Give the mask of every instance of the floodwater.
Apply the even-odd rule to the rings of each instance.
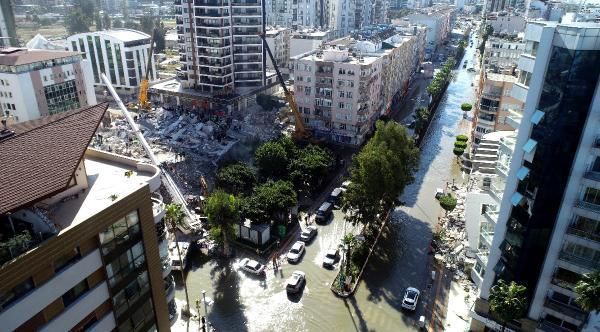
[[[279,270],[275,271],[269,267],[266,278],[258,278],[250,276],[238,268],[239,257],[228,263],[214,260],[203,263],[192,262],[186,278],[192,306],[202,295],[202,290],[206,290],[206,296],[214,301],[207,309],[209,321],[220,331],[399,331],[416,330],[415,323],[424,312],[430,295],[427,286],[430,279],[428,248],[431,237],[431,230],[440,214],[439,204],[434,198],[436,188],[444,186],[454,178],[458,181],[462,179],[452,151],[455,136],[468,130],[469,122],[463,119],[460,103],[474,101],[474,88],[471,84],[475,78],[476,73],[469,73],[460,65],[439,107],[423,145],[419,170],[415,175],[415,182],[407,187],[401,198],[405,205],[397,208],[386,236],[382,238],[375,256],[370,262],[354,297],[345,300],[335,297],[329,287],[338,270],[325,270],[321,265],[323,257],[328,248],[338,245],[345,232],[352,231],[345,228],[342,211],[335,211],[333,220],[328,225],[318,225],[318,235],[306,248],[306,253],[299,264],[284,263]],[[307,284],[300,296],[289,297],[285,290],[285,282],[294,270],[304,271],[307,276]],[[416,312],[403,311],[400,306],[404,290],[408,286],[418,287],[422,293]],[[468,48],[464,58],[472,65],[474,61],[474,48]],[[178,287],[176,295],[178,299],[185,299],[182,287]],[[205,308],[199,308],[202,315]]]

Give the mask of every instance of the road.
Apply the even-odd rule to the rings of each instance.
[[[428,249],[431,238],[431,232],[441,211],[434,197],[435,189],[461,176],[452,153],[455,135],[468,131],[469,123],[462,119],[462,112],[459,107],[462,102],[473,102],[474,94],[471,84],[475,77],[460,66],[441,103],[422,146],[420,166],[413,183],[407,187],[401,197],[405,205],[396,209],[388,231],[380,241],[378,252],[369,265],[354,297],[344,300],[337,298],[331,293],[329,286],[337,271],[321,268],[321,260],[327,249],[338,244],[345,231],[342,213],[335,210],[335,218],[327,225],[319,226],[319,233],[314,242],[307,246],[307,252],[298,265],[285,264],[277,271],[270,269],[265,279],[251,277],[238,269],[239,257],[229,262],[213,260],[206,262],[194,262],[186,278],[192,303],[201,296],[202,290],[207,290],[207,296],[213,299],[215,303],[208,307],[210,320],[219,331],[403,331],[416,329],[415,324],[431,297],[429,289],[430,271]],[[295,269],[306,272],[308,281],[301,297],[288,298],[284,288],[285,281]],[[422,290],[421,300],[415,313],[409,313],[399,309],[404,290],[408,286],[413,286]],[[394,118],[409,115],[415,105],[409,104],[399,108]],[[468,48],[465,57],[472,64],[474,48]],[[184,298],[183,291],[180,287],[175,295],[179,300]],[[409,93],[408,100],[419,93],[420,87]]]

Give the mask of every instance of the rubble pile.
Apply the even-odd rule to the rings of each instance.
[[[158,108],[155,112],[133,116],[157,158],[170,172],[184,194],[199,194],[200,186],[200,177],[204,176],[208,182],[212,183],[219,160],[235,145],[249,137],[263,141],[279,136],[283,125],[275,112],[264,112],[260,106],[254,105],[242,111],[233,112],[233,114],[201,114],[197,112],[187,112],[183,110]],[[124,117],[116,110],[109,110],[111,123],[99,128],[93,146],[97,148],[138,159],[149,161],[143,148]]]

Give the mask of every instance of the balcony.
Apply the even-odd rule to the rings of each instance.
[[[195,15],[197,17],[229,17],[229,12],[226,10],[216,10],[210,11],[196,10]]]
[[[600,261],[594,259],[577,256],[573,254],[562,251],[559,256],[559,259],[572,264],[576,265],[585,269],[592,270],[596,270],[600,264]]]
[[[522,118],[522,113],[512,110],[509,109],[509,114],[506,118],[506,123],[515,129],[518,129],[520,125]]]
[[[195,0],[194,2],[194,6],[201,7],[218,7],[229,6],[229,0]]]
[[[209,30],[205,30],[197,29],[197,33],[196,33],[198,37],[222,38],[225,38],[230,36],[230,34],[228,30],[215,30],[217,29]]]
[[[165,280],[164,278],[164,283],[165,293],[167,298],[167,302],[169,302],[174,298],[175,292],[175,282],[173,276],[168,276]]]
[[[221,48],[226,47],[231,45],[231,43],[228,39],[222,40],[212,40],[208,41],[200,39],[198,39],[196,44],[199,48],[200,47]]]
[[[493,211],[488,209],[484,214],[484,216],[488,222],[495,224],[497,223],[498,216],[498,212],[497,211]]]
[[[553,277],[552,281],[551,279],[551,283],[559,287],[573,291],[575,287],[576,284],[571,282],[560,279],[556,277]]]
[[[211,20],[197,19],[196,22],[196,27],[213,27],[218,28],[225,27],[229,28],[230,25],[228,20]]]
[[[257,35],[259,34],[259,30],[254,30],[256,29],[250,30],[233,29],[233,35],[245,35],[252,36]]]
[[[232,6],[236,7],[245,6],[258,6],[260,5],[260,1],[256,0],[232,0]]]
[[[546,320],[543,320],[538,324],[537,329],[546,332],[561,332],[570,331],[572,330],[566,329],[558,325],[553,323]]]
[[[231,55],[231,51],[228,49],[217,50],[213,49],[199,49],[197,53],[198,53],[199,56],[211,57],[220,58],[224,57],[229,56]]]
[[[494,232],[490,232],[482,230],[480,234],[481,237],[486,244],[488,248],[492,246],[492,241],[494,236]]]
[[[511,155],[514,151],[516,142],[516,138],[514,137],[505,137],[500,139],[500,147],[503,148],[506,153],[506,154]]]
[[[600,182],[600,172],[592,171],[588,171],[584,174],[584,178],[586,178],[586,179],[598,182]]]
[[[575,202],[575,207],[576,207],[590,211],[597,213],[600,213],[600,205],[595,204],[584,201],[580,199]]]
[[[168,255],[165,257],[161,257],[161,261],[162,275],[164,279],[166,277],[171,273],[172,269],[171,261]]]
[[[549,298],[546,298],[544,305],[545,307],[568,316],[572,318],[576,319],[580,321],[584,321],[587,316],[585,312],[578,308]]]
[[[261,14],[258,10],[254,9],[255,10],[249,9],[234,8],[233,11],[233,15],[236,16],[261,16]]]
[[[489,190],[490,193],[493,198],[497,200],[497,201],[499,204],[502,200],[504,189],[504,188],[501,189],[496,187],[494,184],[491,184]]]
[[[585,230],[579,229],[573,226],[571,226],[567,229],[567,233],[578,237],[588,239],[600,243],[600,234],[596,234],[596,233]]]
[[[160,222],[166,213],[165,206],[161,196],[157,194],[152,194],[151,201],[152,199],[152,207],[153,211],[154,221],[156,223]]]

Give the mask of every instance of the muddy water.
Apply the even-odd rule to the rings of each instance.
[[[440,106],[422,148],[421,163],[413,184],[407,187],[402,198],[406,205],[397,209],[390,230],[382,240],[378,253],[371,262],[354,297],[346,300],[336,298],[328,287],[338,271],[321,268],[322,257],[329,247],[337,245],[345,232],[351,231],[345,228],[341,211],[335,211],[335,218],[329,225],[319,226],[319,232],[315,240],[308,246],[301,262],[295,265],[284,263],[279,271],[268,270],[266,279],[252,278],[237,268],[240,257],[229,263],[214,261],[203,263],[195,262],[186,276],[192,304],[200,296],[203,289],[214,302],[208,307],[209,319],[219,331],[403,331],[416,329],[415,322],[424,311],[424,305],[429,299],[428,281],[429,273],[427,249],[431,238],[431,224],[436,222],[440,209],[434,198],[435,189],[455,179],[459,182],[461,178],[452,150],[455,136],[468,130],[469,124],[464,120],[459,106],[463,102],[473,102],[474,94],[472,84],[476,74],[469,73],[460,66]],[[307,285],[300,296],[289,298],[284,289],[285,281],[295,269],[303,271],[307,274]],[[422,290],[421,300],[415,314],[401,310],[400,305],[404,289],[410,285]],[[472,65],[474,48],[468,48],[465,57]],[[176,295],[180,299],[184,299],[183,289],[179,288]]]

